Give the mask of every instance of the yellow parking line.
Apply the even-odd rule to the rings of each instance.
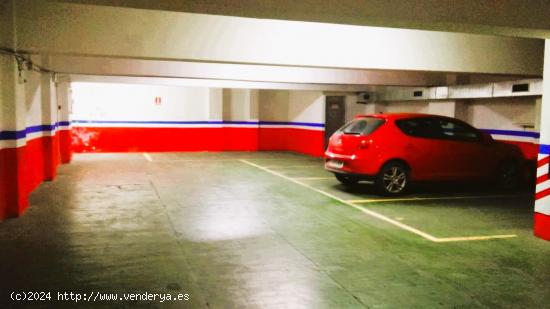
[[[396,202],[407,201],[416,201],[439,200],[445,200],[468,199],[474,199],[497,198],[508,198],[516,196],[514,195],[486,195],[484,196],[459,196],[437,197],[422,197],[400,198],[392,198],[374,199],[352,200],[347,200],[347,202],[356,204],[371,203]]]
[[[517,235],[509,234],[511,235],[492,235],[480,236],[458,237],[439,238],[415,228],[385,216],[379,213],[354,204],[329,193],[315,188],[307,184],[296,179],[291,178],[275,171],[257,164],[241,159],[240,161],[248,165],[258,168],[271,174],[282,178],[312,190],[326,196],[343,204],[358,210],[366,214],[391,224],[409,232],[415,234],[433,242],[439,243],[464,241],[483,240],[508,238],[517,237]]]
[[[147,161],[151,162],[153,161],[151,157],[148,153],[143,153],[143,155],[146,159]]]
[[[200,162],[198,163],[206,162],[233,161],[237,161],[241,160],[237,158],[233,159],[219,159],[214,158],[210,159],[166,159],[158,160],[158,159],[155,161],[164,163],[167,162]]]
[[[279,166],[266,166],[266,168],[275,168],[279,169],[290,168],[299,168],[316,167],[322,167],[322,165],[288,165],[286,166],[283,165]]]
[[[459,237],[455,237],[437,238],[436,242],[456,242],[473,241],[488,240],[495,239],[499,239],[514,238],[518,236],[514,234],[510,234],[508,235],[499,235],[479,236]]]

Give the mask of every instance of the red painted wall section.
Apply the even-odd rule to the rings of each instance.
[[[534,219],[534,235],[538,237],[546,240],[550,240],[550,216],[543,214],[535,212]]]
[[[31,192],[42,182],[46,180],[53,180],[56,176],[56,170],[61,161],[59,146],[59,137],[57,135],[36,138],[28,141],[26,145],[21,147],[0,149],[0,219],[11,217],[16,217],[22,214],[29,205],[28,198]]]
[[[262,128],[246,127],[240,128],[236,127],[210,128],[133,128],[97,127],[72,127],[72,149],[76,152],[156,152],[179,151],[248,151],[267,150],[292,151],[319,157],[323,155],[324,131],[292,128]]]
[[[19,188],[18,169],[18,153],[17,148],[10,148],[6,149],[0,149],[0,219],[17,216],[20,213],[18,209],[26,207],[25,205],[19,201]]]
[[[72,140],[71,142],[72,135],[71,130],[61,130],[58,132],[59,140],[60,157],[61,163],[67,164],[65,163],[70,163],[72,159]]]
[[[219,151],[223,150],[223,137],[219,128],[144,128],[74,127],[72,130],[72,149],[76,152],[157,152],[180,151]]]
[[[510,144],[515,145],[521,150],[525,159],[531,161],[537,161],[538,154],[539,150],[539,146],[538,143],[524,142],[517,141],[513,141],[499,140],[499,141]]]
[[[226,127],[220,129],[223,135],[223,139],[222,150],[227,151],[257,151],[259,148],[259,131],[257,127],[237,128],[239,127]]]
[[[292,151],[318,157],[323,156],[324,150],[324,130],[313,130],[293,128],[260,128],[259,139],[259,150],[274,151]]]

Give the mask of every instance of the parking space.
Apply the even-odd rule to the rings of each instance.
[[[372,184],[368,182],[349,187],[340,184],[331,173],[324,171],[320,161],[315,165],[298,165],[290,159],[286,164],[274,165],[264,165],[258,160],[244,160],[257,167],[289,181],[296,183],[317,192],[341,201],[343,205],[364,209],[367,214],[387,221],[391,220],[396,226],[404,228],[411,227],[418,231],[420,236],[428,233],[428,239],[442,240],[463,241],[481,240],[495,238],[510,238],[515,237],[524,230],[530,233],[532,197],[528,190],[511,192],[502,192],[490,187],[481,190],[479,186],[459,184],[420,185],[407,195],[391,198],[380,196]]]
[[[463,190],[454,196],[451,191],[435,193],[419,191],[393,200],[375,195],[366,184],[347,190],[323,170],[321,160],[295,154],[271,152],[255,153],[231,153],[150,153],[150,161],[140,154],[78,155],[72,165],[62,166],[58,181],[46,184],[33,193],[28,214],[22,219],[5,221],[0,245],[5,249],[0,258],[5,281],[10,287],[64,289],[77,286],[83,290],[108,291],[129,290],[184,291],[191,294],[192,301],[185,304],[194,308],[260,307],[264,308],[297,307],[429,307],[436,303],[446,307],[542,306],[550,300],[548,290],[540,288],[550,277],[545,256],[550,252],[545,244],[531,235],[531,202],[522,192],[501,194]],[[469,236],[514,235],[509,238],[474,239]],[[443,241],[435,241],[410,231],[405,226]],[[25,268],[13,267],[22,260],[29,262]],[[43,254],[39,259],[32,258],[39,247]],[[71,275],[58,269],[71,269]]]

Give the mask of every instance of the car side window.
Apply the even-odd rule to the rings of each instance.
[[[475,129],[460,122],[455,121],[446,119],[437,119],[437,122],[441,129],[442,134],[443,138],[455,140],[466,141],[477,141],[481,140],[481,134]]]
[[[415,137],[435,139],[442,138],[441,129],[433,118],[414,118],[412,119],[405,119],[396,121],[397,126],[404,134]]]

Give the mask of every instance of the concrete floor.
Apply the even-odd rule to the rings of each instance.
[[[502,193],[450,186],[421,188],[400,200],[381,200],[366,183],[347,190],[322,169],[322,162],[318,159],[287,153],[165,153],[158,154],[101,154],[77,155],[72,164],[61,167],[56,181],[43,184],[31,197],[31,206],[23,217],[0,222],[0,307],[36,306],[150,308],[364,308],[503,307],[542,308],[550,304],[550,244],[532,237],[532,199],[529,193]],[[188,302],[72,302],[11,302],[8,297],[12,291],[189,293]],[[509,234],[512,238],[480,240],[471,237]]]

